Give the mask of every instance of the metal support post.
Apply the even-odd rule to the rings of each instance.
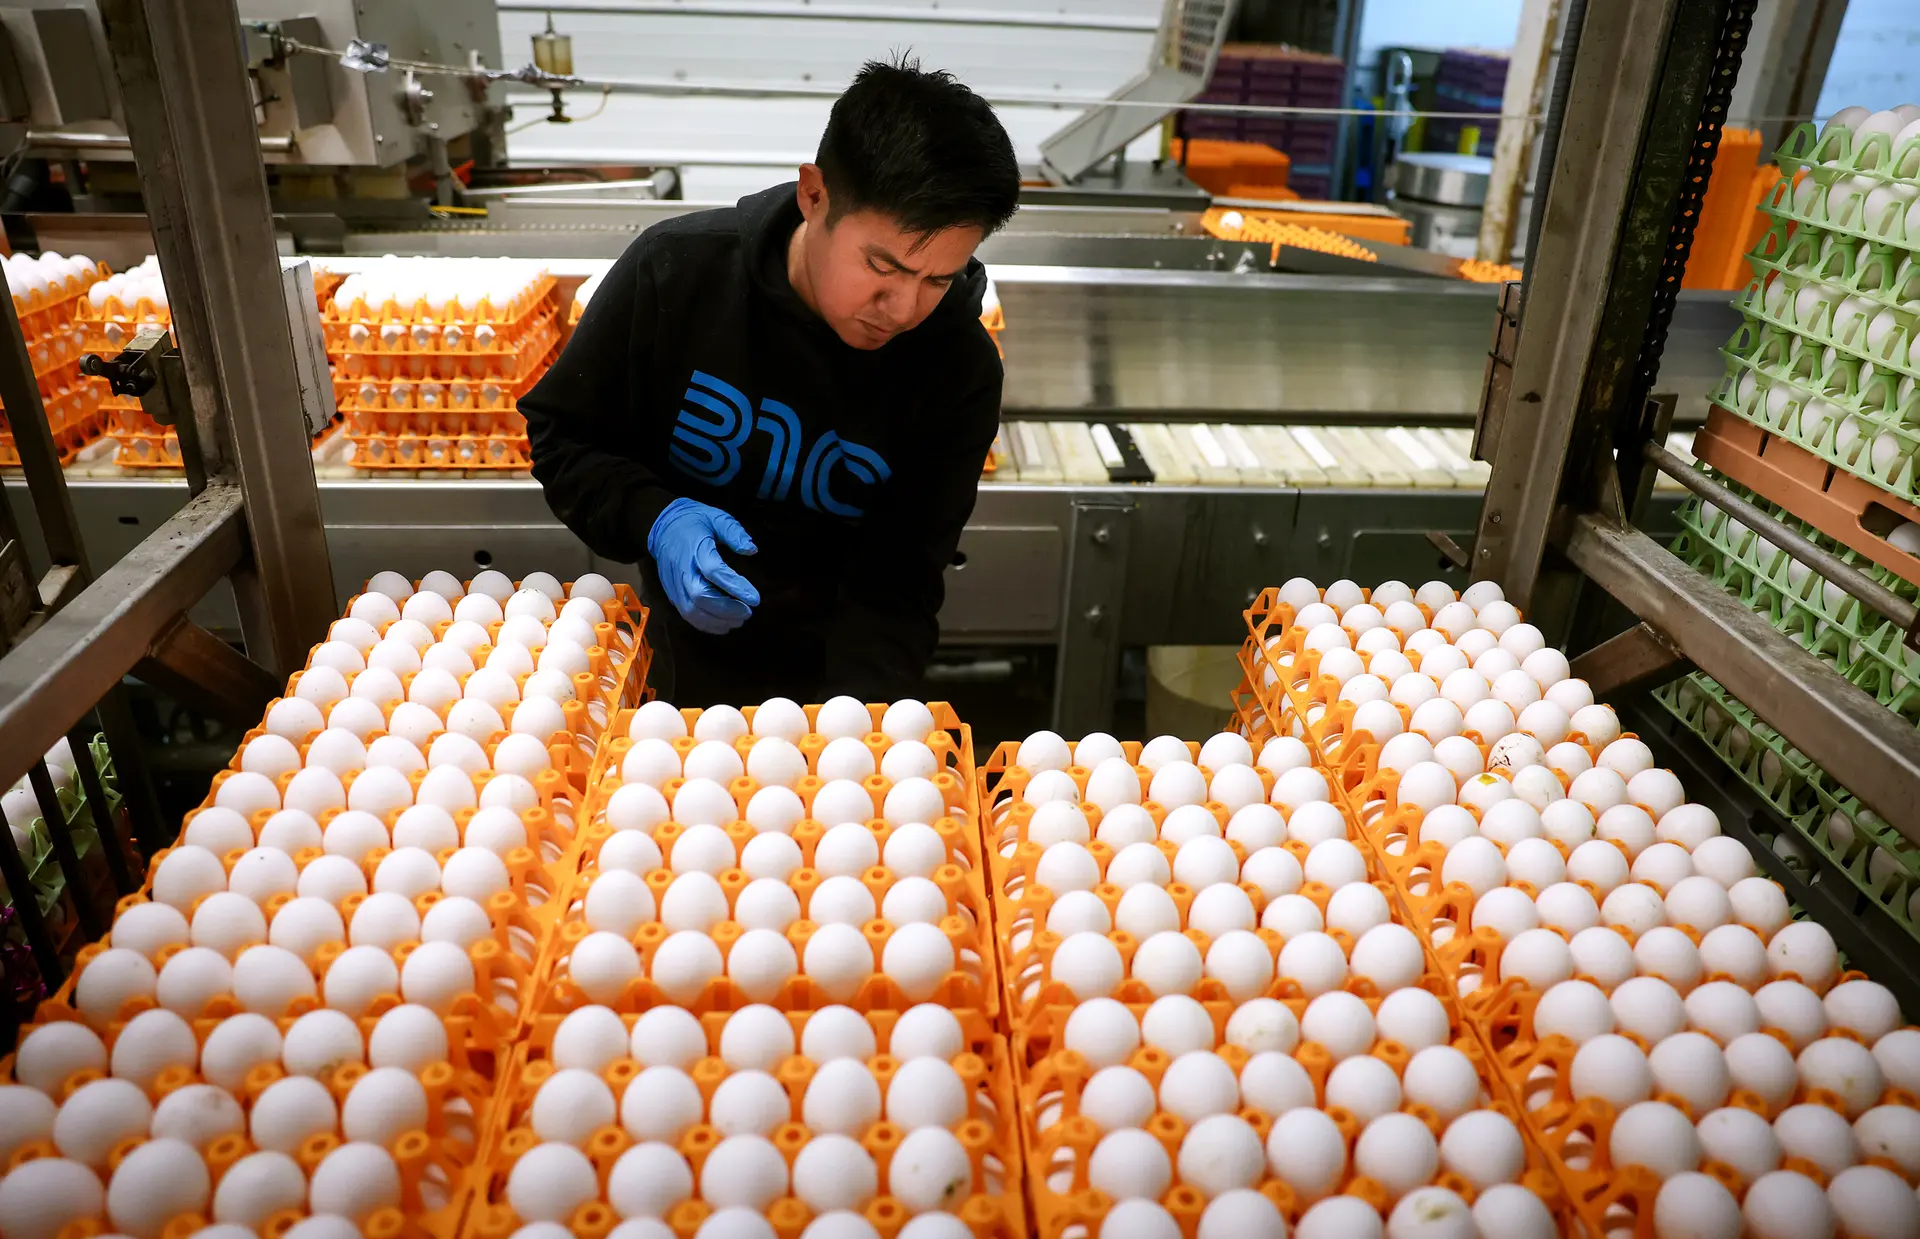
[[[1120,639],[1130,537],[1131,500],[1076,500],[1069,532],[1067,575],[1054,698],[1054,729],[1075,736],[1111,727],[1117,688],[1121,644]]]
[[[1880,705],[1712,580],[1690,569],[1642,532],[1592,515],[1575,517],[1559,545],[1564,554],[1581,571],[1636,614],[1854,794],[1908,839],[1920,844],[1920,805],[1913,793],[1920,784],[1920,734],[1908,720]]]
[[[1602,353],[1602,333],[1627,330],[1620,320],[1634,280],[1621,280],[1622,268],[1637,269],[1664,250],[1665,229],[1652,236],[1628,232],[1628,225],[1662,190],[1644,171],[1650,119],[1664,80],[1690,64],[1674,45],[1677,0],[1622,0],[1587,6],[1534,265],[1528,272],[1526,304],[1511,377],[1511,394],[1500,427],[1474,552],[1473,575],[1500,582],[1507,597],[1529,611],[1578,421],[1599,412],[1592,385]],[[1678,143],[1656,167],[1664,168],[1687,147]],[[1645,320],[1630,329],[1637,344]]]
[[[46,764],[43,760],[35,762],[28,772],[28,779],[37,801],[51,848],[64,877],[66,890],[76,911],[82,929],[88,938],[98,938],[105,934],[109,924],[94,903],[72,836],[71,827],[65,807],[61,803]]]
[[[141,883],[129,863],[118,815],[112,811],[99,771],[94,762],[91,747],[92,733],[98,728],[85,718],[68,735],[75,766],[75,775],[85,797],[108,870],[121,897],[138,889]],[[123,779],[119,781],[124,802],[132,791]]]
[[[177,833],[160,809],[145,752],[140,743],[138,730],[123,687],[117,686],[101,697],[96,710],[101,732],[114,759],[117,780],[136,844],[142,853],[150,853],[170,844]]]
[[[64,964],[46,923],[46,918],[39,914],[36,895],[27,869],[10,830],[0,828],[0,879],[4,879],[8,893],[20,892],[28,902],[25,906],[17,903],[22,928],[46,989],[50,993],[60,985],[65,973]]]
[[[247,648],[255,660],[283,675],[296,668],[337,610],[284,301],[238,19],[232,0],[210,6],[177,0],[103,0],[101,9],[163,275],[167,284],[210,479],[235,479],[243,492],[251,558],[232,574]]]
[[[53,609],[81,590],[88,576],[88,567],[75,516],[21,324],[11,296],[0,296],[0,406],[5,408],[51,566],[47,579],[37,587],[38,599],[29,596],[29,603]],[[0,593],[13,593],[12,588],[0,588]]]

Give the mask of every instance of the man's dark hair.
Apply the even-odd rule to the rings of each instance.
[[[889,62],[869,61],[834,105],[816,157],[830,197],[829,226],[850,210],[871,210],[888,216],[909,233],[924,237],[955,226],[976,226],[989,235],[1006,223],[1016,209],[1020,173],[1011,143],[989,104],[945,71],[922,71],[917,58],[901,57]]]

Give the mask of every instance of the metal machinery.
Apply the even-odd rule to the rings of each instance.
[[[948,579],[945,640],[966,647],[1055,646],[1054,723],[1066,731],[1109,725],[1127,647],[1237,642],[1237,614],[1257,587],[1291,575],[1425,578],[1449,567],[1428,531],[1470,542],[1486,468],[1469,458],[1501,290],[1441,277],[1448,269],[1430,254],[1382,247],[1378,265],[1290,251],[1276,270],[1270,247],[1205,236],[1194,197],[1104,196],[1071,185],[1044,190],[983,250],[1006,309],[1006,458],[982,483],[977,508]],[[536,483],[526,476],[364,476],[322,467],[317,487],[337,589],[347,593],[373,571],[488,563],[508,571],[597,567],[614,575],[551,518]],[[567,281],[603,266],[654,219],[711,204],[638,198],[624,187],[543,186],[488,201],[485,221],[378,217],[311,231],[282,212],[283,239],[323,246],[335,264],[384,253],[542,257]],[[67,472],[71,511],[40,510],[8,479],[15,522],[111,563],[165,525],[190,497],[187,481],[80,462]],[[1663,390],[1675,393],[1678,425],[1697,421],[1720,366],[1715,350],[1738,321],[1722,293],[1682,294],[1673,309]],[[43,248],[83,249],[115,236],[141,254],[149,218],[77,214],[26,217]],[[1099,427],[1130,428],[1150,471],[1102,460]],[[403,71],[350,74],[332,68],[369,99],[402,86]],[[210,292],[192,265],[168,266],[169,239],[160,238],[161,263],[184,297]],[[243,612],[216,597],[194,612],[201,624],[227,632]],[[250,34],[233,35],[255,83],[265,80]],[[382,32],[326,29],[326,47]],[[189,349],[203,319],[181,314],[182,349]],[[421,47],[444,55],[461,37],[444,32]],[[148,205],[154,233],[169,225],[156,200]],[[1671,490],[1653,501],[1654,522],[1671,510]],[[416,128],[411,150],[432,145]]]
[[[181,430],[198,455],[192,483],[181,483],[172,512],[126,553],[109,558],[81,535],[73,495],[64,482],[11,299],[0,313],[0,394],[15,426],[36,524],[52,562],[29,567],[17,530],[0,526],[0,632],[9,648],[0,661],[0,767],[9,783],[26,773],[48,822],[68,820],[38,754],[69,736],[89,804],[107,804],[87,746],[102,731],[129,804],[128,822],[148,852],[172,835],[156,810],[122,695],[121,678],[137,670],[226,718],[255,718],[337,609],[304,428],[297,356],[271,230],[238,26],[198,20],[191,4],[107,0],[100,12],[162,269],[179,293]],[[140,885],[139,868],[116,815],[97,814],[105,866],[116,894],[102,901],[85,892],[75,899],[79,931],[90,937],[104,929],[103,907]],[[211,593],[229,594],[245,656],[192,621],[186,613]],[[22,922],[43,981],[57,986],[66,950],[40,915],[27,914]],[[0,875],[14,893],[32,889],[11,833],[0,830]],[[63,873],[80,880],[69,831],[50,831]]]

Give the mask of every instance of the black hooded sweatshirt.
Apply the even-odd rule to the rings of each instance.
[[[801,219],[792,182],[741,199],[736,206],[671,219],[646,230],[611,268],[560,357],[519,406],[527,421],[535,474],[555,514],[601,558],[640,564],[656,664],[650,678],[662,697],[683,705],[750,704],[776,694],[814,703],[839,692],[881,702],[915,692],[938,637],[943,577],[975,500],[978,477],[997,427],[1003,374],[996,350],[979,317],[986,276],[978,260],[969,263],[925,322],[870,352],[849,347],[799,298],[786,277],[789,242]],[[688,626],[668,601],[646,548],[649,530],[667,504],[682,496],[722,509],[740,521],[758,545],[756,555],[727,557],[761,594],[761,604],[740,628],[719,637]]]

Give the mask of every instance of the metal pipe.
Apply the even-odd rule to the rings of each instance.
[[[130,152],[132,148],[129,138],[124,135],[93,132],[68,132],[49,130],[27,130],[25,143],[29,149],[59,148],[80,151],[103,151]],[[290,135],[259,135],[260,151],[269,154],[289,154],[293,148],[293,140]]]
[[[910,22],[925,24],[1153,33],[1159,25],[1156,18],[1088,13],[1073,15],[987,10],[945,9],[935,6],[796,3],[782,8],[766,4],[725,3],[720,0],[620,0],[616,3],[593,3],[589,0],[555,4],[525,0],[501,0],[499,10],[544,13],[742,17],[756,20],[781,19],[819,19],[856,22]]]
[[[1920,609],[1836,556],[1718,482],[1688,466],[1684,460],[1662,444],[1650,441],[1642,447],[1645,457],[1660,470],[1697,495],[1719,507],[1866,606],[1879,613],[1905,631],[1913,628]]]

